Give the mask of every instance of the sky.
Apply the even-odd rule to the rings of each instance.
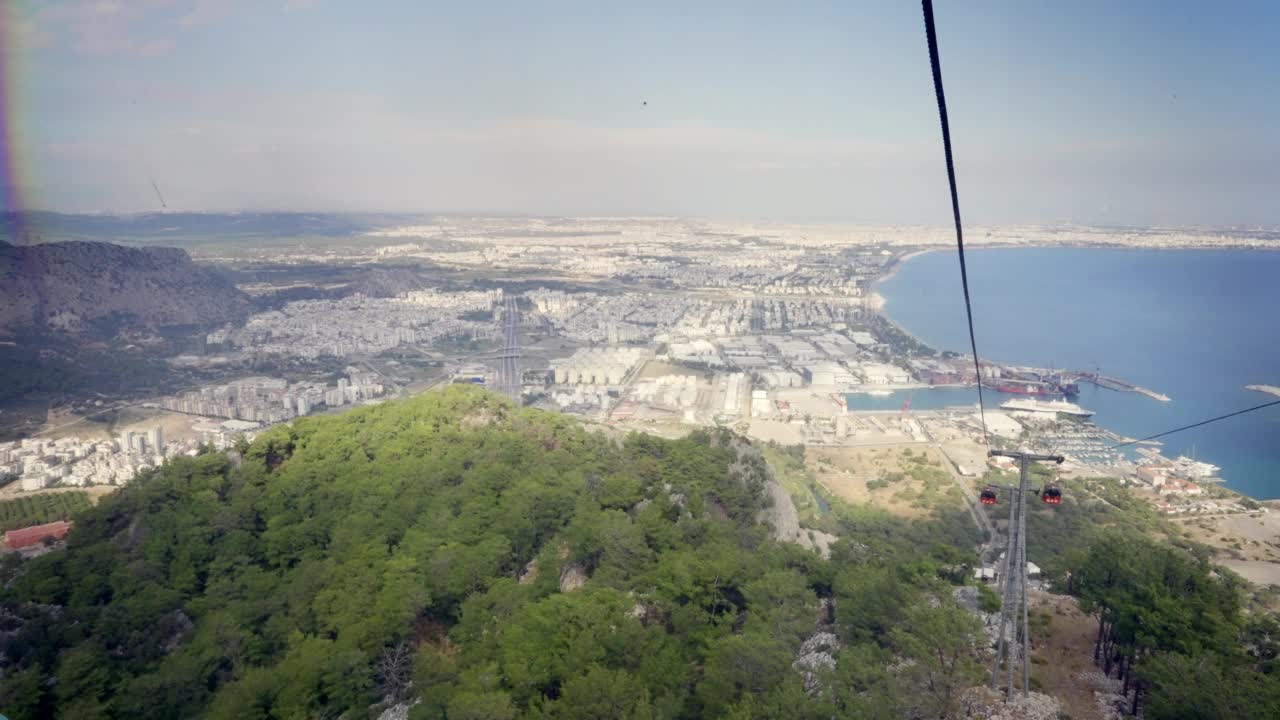
[[[170,210],[420,211],[565,215],[676,215],[724,219],[943,224],[951,217],[921,10],[916,2],[473,2],[298,0],[2,0],[4,87],[4,200],[11,206],[77,212],[129,212]],[[939,0],[936,13],[964,219],[973,224],[1049,223],[1280,226],[1280,6],[1273,3],[976,1]]]

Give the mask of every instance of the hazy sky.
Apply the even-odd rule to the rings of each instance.
[[[158,209],[153,177],[172,209],[499,211],[544,214],[673,214],[717,217],[941,223],[949,219],[942,154],[920,10],[912,1],[805,3],[526,2],[522,3],[311,0],[6,0],[9,133],[22,195],[28,206],[74,211]],[[1280,7],[1271,2],[941,2],[936,10],[966,222],[1109,222],[1143,224],[1280,224]]]

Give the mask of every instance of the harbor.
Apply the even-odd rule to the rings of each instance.
[[[1091,372],[1014,366],[995,363],[985,363],[984,374],[988,379],[984,380],[983,385],[1004,393],[1037,397],[1062,397],[1071,398],[1079,395],[1079,384],[1084,381],[1112,391],[1137,393],[1161,402],[1170,402],[1171,398],[1163,393],[1097,372]]]
[[[1079,395],[1064,397],[1097,412],[1092,420],[1125,436],[1139,438],[1280,398],[1250,385],[1280,387],[1274,352],[1237,352],[1238,327],[1248,327],[1253,348],[1274,348],[1280,340],[1280,326],[1272,320],[1280,286],[1273,282],[1280,260],[1278,252],[1196,253],[1050,248],[985,250],[969,281],[984,289],[982,327],[1002,329],[979,333],[978,346],[983,363],[1042,369],[1041,375],[1062,374],[1077,382]],[[903,263],[896,276],[878,286],[892,320],[931,347],[963,357],[970,346],[963,307],[948,301],[949,292],[920,292],[920,287],[960,292],[953,259],[934,252]],[[1279,405],[1240,418],[1172,435],[1164,441],[1171,459],[1186,453],[1197,442],[1205,459],[1222,467],[1221,475],[1231,489],[1259,498],[1280,498],[1276,480],[1280,459],[1274,433],[1251,430],[1280,418]],[[1184,290],[1209,271],[1259,289],[1260,296],[1247,302],[1229,293],[1190,297]],[[1120,282],[1091,287],[1089,293],[1080,292],[1080,277],[1089,277],[1104,265]],[[1144,317],[1169,317],[1170,307],[1179,309],[1163,332],[1154,332]],[[983,368],[983,392],[997,383]],[[1014,396],[987,397],[989,408]],[[1186,278],[1183,284],[1161,280],[1166,274]]]

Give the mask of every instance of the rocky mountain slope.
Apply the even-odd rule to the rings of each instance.
[[[135,248],[100,242],[69,242],[17,247],[0,241],[0,335],[12,334],[25,326],[79,333],[100,329],[103,321],[132,324],[155,328],[174,325],[223,323],[241,316],[249,309],[250,299],[219,273],[194,263],[184,250],[173,248]]]

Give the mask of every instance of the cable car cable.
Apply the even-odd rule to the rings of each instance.
[[[925,24],[933,81],[937,100],[952,207],[970,343],[973,354],[978,390],[980,414],[985,444],[989,445],[989,434],[985,420],[985,404],[982,388],[981,366],[977,348],[963,239],[963,235],[948,118],[939,57],[932,0],[922,0],[922,8]],[[1280,400],[1276,400],[1159,433],[1143,438],[1115,444],[1109,449],[1116,449],[1130,445],[1155,439],[1229,418],[1280,404]]]
[[[1112,450],[1134,444],[1148,441],[1229,418],[1273,406],[1280,405],[1280,400],[1276,400],[1223,415],[1142,438],[1123,442],[1110,447]]]
[[[976,341],[968,281],[961,220],[949,127],[935,28],[932,0],[922,0],[922,8],[925,22],[932,74],[939,114],[955,229],[969,337],[975,366],[981,422],[983,431],[984,443],[989,446],[989,435],[985,420],[985,406],[982,389],[982,375]]]

